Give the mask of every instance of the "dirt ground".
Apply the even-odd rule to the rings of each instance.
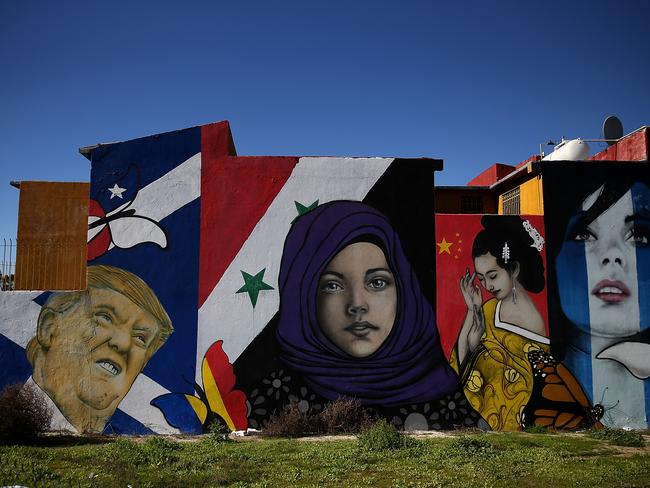
[[[44,438],[43,445],[60,445],[97,444],[109,442],[118,439],[127,439],[136,443],[143,443],[152,436],[124,436],[80,435],[65,433],[48,433]],[[472,430],[459,430],[457,431],[412,431],[405,433],[409,436],[418,439],[447,438],[465,434],[466,435],[476,434],[480,431]],[[316,435],[293,438],[298,442],[325,442],[357,439],[355,434],[340,434],[338,435]],[[253,431],[243,435],[230,434],[229,439],[236,442],[257,442],[274,438],[263,435],[260,431]],[[628,456],[636,454],[641,450],[650,452],[650,432],[642,433],[647,445],[643,448],[626,447],[610,445],[617,450],[619,456]],[[178,442],[198,442],[206,435],[167,435],[162,437]],[[586,432],[568,432],[557,434],[561,435],[586,437]],[[530,436],[541,435],[521,432],[521,436]],[[500,435],[500,432],[490,432],[489,435]]]

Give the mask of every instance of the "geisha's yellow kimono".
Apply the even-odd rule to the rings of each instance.
[[[549,339],[512,324],[499,320],[500,302],[493,297],[482,305],[485,319],[485,331],[478,347],[466,360],[460,372],[456,348],[452,353],[450,360],[451,365],[461,377],[465,395],[471,405],[488,423],[493,430],[520,430],[521,415],[531,395],[533,384],[533,373],[527,354],[530,350],[539,349],[549,352]]]

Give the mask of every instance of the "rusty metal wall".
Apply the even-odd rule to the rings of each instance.
[[[20,191],[17,253],[16,257],[15,290],[61,290],[82,289],[86,288],[86,248],[89,188],[89,183],[33,182],[21,182]]]

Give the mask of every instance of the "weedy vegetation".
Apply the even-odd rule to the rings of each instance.
[[[441,437],[412,438],[394,429],[390,424],[381,421],[363,430],[357,439],[309,440],[258,437],[253,439],[226,441],[221,434],[208,434],[197,438],[177,439],[165,437],[135,438],[100,438],[90,443],[68,438],[47,447],[25,446],[0,446],[0,486],[15,484],[33,487],[154,487],[221,486],[244,487],[344,486],[349,487],[489,487],[650,486],[650,449],[646,447],[617,447],[610,439],[598,439],[584,435],[548,433],[543,435],[524,433],[462,433]]]
[[[318,417],[307,412],[302,412],[297,404],[293,403],[284,407],[282,411],[270,419],[264,430],[265,435],[273,437],[301,437],[307,435],[314,435],[320,432]]]
[[[528,433],[535,434],[545,434],[551,432],[548,428],[543,426],[537,425],[530,425],[525,428],[524,431]]]
[[[34,441],[37,437],[49,428],[52,416],[46,404],[31,385],[16,384],[5,387],[0,393],[0,444],[8,444]]]
[[[376,452],[396,450],[408,447],[413,447],[417,441],[408,437],[396,429],[394,425],[389,423],[384,419],[380,419],[379,421],[363,430],[358,437],[358,445],[361,450],[372,452]]]
[[[280,412],[272,417],[264,429],[264,434],[273,437],[300,437],[308,435],[327,434],[358,433],[372,425],[375,419],[373,412],[365,408],[358,399],[340,398],[327,404],[321,413],[302,412],[298,403],[289,404]]]
[[[642,434],[637,431],[629,431],[621,429],[605,428],[604,429],[592,430],[587,434],[594,439],[604,440],[618,446],[639,447],[644,447],[646,443]]]
[[[321,432],[328,434],[353,433],[358,433],[371,426],[375,419],[375,415],[369,410],[363,407],[360,400],[349,398],[340,398],[327,404],[319,416],[319,423]]]

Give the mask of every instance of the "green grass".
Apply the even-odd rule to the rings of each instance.
[[[621,429],[603,428],[605,429],[593,430],[588,433],[588,435],[593,438],[609,441],[612,444],[620,446],[639,447],[645,447],[645,441],[643,437],[639,432],[633,431],[628,431]]]
[[[610,441],[575,435],[486,433],[413,440],[387,450],[370,450],[361,446],[356,440],[310,441],[271,439],[243,442],[221,442],[207,436],[199,441],[179,442],[164,438],[153,438],[137,442],[124,438],[98,443],[74,445],[70,443],[45,447],[23,446],[0,446],[0,486],[18,484],[29,486],[111,487],[200,486],[242,486],[273,487],[314,486],[420,487],[451,486],[525,487],[546,486],[650,486],[650,448],[617,448]]]
[[[415,446],[415,441],[396,429],[394,425],[389,423],[386,420],[382,419],[373,425],[367,428],[362,430],[358,437],[357,447],[362,451],[373,452],[378,452],[394,450],[411,447]]]

